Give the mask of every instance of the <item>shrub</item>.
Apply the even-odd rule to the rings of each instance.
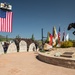
[[[73,47],[75,47],[75,42],[73,42]]]
[[[61,43],[61,48],[64,48],[73,47],[73,43],[70,41],[66,41]]]
[[[47,51],[43,50],[40,50],[40,52],[45,53]]]

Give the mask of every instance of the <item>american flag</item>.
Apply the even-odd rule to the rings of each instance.
[[[12,12],[11,11],[7,11],[2,9],[0,9],[0,31],[3,32],[12,32]]]

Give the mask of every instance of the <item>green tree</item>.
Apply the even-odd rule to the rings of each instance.
[[[20,35],[17,35],[16,38],[21,38]]]
[[[34,35],[33,33],[31,39],[34,41],[35,40]]]

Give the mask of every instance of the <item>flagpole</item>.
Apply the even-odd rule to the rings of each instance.
[[[43,42],[43,28],[41,29],[42,39],[42,48],[43,50],[43,45],[44,47]]]

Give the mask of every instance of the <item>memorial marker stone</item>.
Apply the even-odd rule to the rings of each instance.
[[[4,50],[1,43],[0,44],[0,54],[4,54]]]
[[[21,42],[19,44],[19,52],[27,52],[27,43],[25,41],[21,40]]]
[[[8,46],[7,54],[8,53],[12,53],[17,52],[17,48],[14,42],[12,43]]]
[[[27,51],[36,51],[36,47],[34,43],[31,43],[29,47],[29,50]]]

